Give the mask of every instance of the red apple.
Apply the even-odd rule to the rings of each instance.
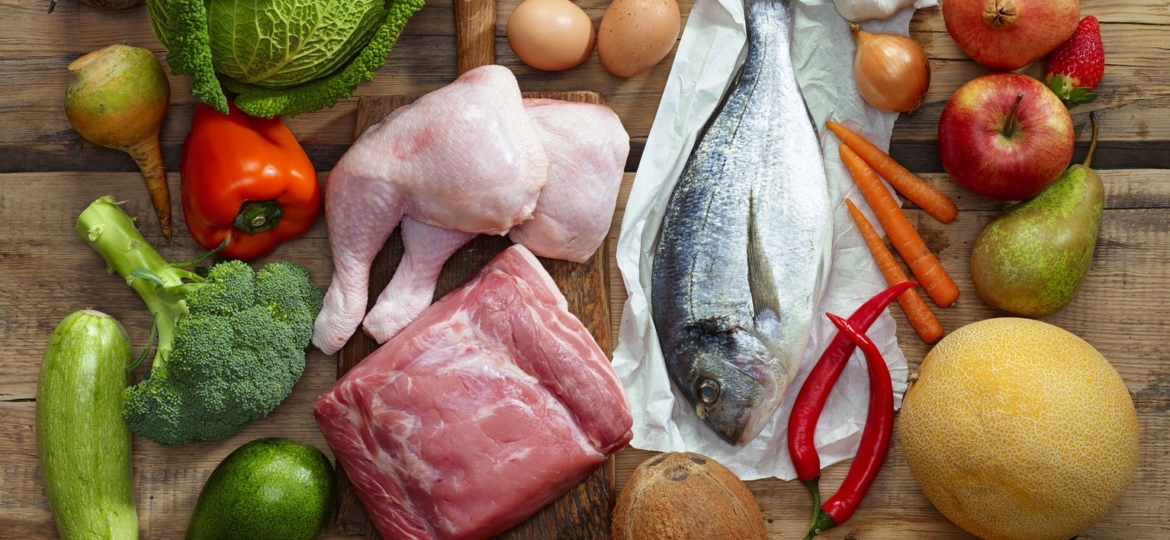
[[[1033,197],[1058,178],[1070,163],[1074,151],[1075,133],[1069,112],[1057,96],[1036,79],[1015,73],[995,73],[973,79],[958,89],[945,106],[939,121],[938,142],[942,163],[947,172],[960,184],[975,194],[1003,200],[1021,200]]]
[[[1079,0],[943,0],[942,10],[947,31],[960,47],[978,63],[995,70],[1015,70],[1039,59],[1067,40],[1073,33],[1079,21]]]

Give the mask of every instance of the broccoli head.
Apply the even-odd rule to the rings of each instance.
[[[129,217],[107,196],[93,203],[78,219],[77,230],[139,294],[153,313],[158,344],[149,377],[125,391],[123,416],[134,432],[163,445],[224,439],[237,434],[249,423],[266,416],[289,395],[305,368],[305,351],[310,342],[314,320],[322,305],[323,295],[304,268],[288,261],[270,264],[255,273],[247,263],[234,260],[215,264],[204,276],[166,262],[135,229]]]

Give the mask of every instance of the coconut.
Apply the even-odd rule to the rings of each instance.
[[[650,458],[638,466],[629,478],[619,497],[614,511],[613,540],[710,540],[715,539],[766,540],[768,536],[763,516],[752,494],[738,477],[724,466],[711,458],[695,453],[667,453]]]

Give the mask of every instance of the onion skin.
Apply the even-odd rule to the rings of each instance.
[[[892,112],[913,112],[920,107],[929,88],[931,78],[929,60],[920,46],[908,37],[895,34],[875,34],[864,31],[855,23],[850,26],[857,48],[854,66],[854,77],[859,92],[865,101],[877,109]]]

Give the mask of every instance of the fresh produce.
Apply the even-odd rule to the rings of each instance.
[[[280,438],[256,439],[239,447],[225,458],[214,470],[201,490],[185,536],[186,540],[312,540],[318,538],[326,527],[333,513],[335,497],[334,469],[328,458],[314,446]]]
[[[811,331],[815,308],[827,284],[832,252],[832,215],[819,142],[792,70],[788,36],[792,25],[789,0],[747,2],[747,51],[740,75],[736,77],[692,152],[666,206],[654,253],[651,281],[651,312],[671,381],[690,409],[727,443],[740,446],[755,438],[773,417],[798,369]]]
[[[195,263],[168,264],[134,227],[133,222],[109,195],[96,200],[78,217],[75,229],[120,277],[139,294],[154,316],[152,335],[157,333],[158,342],[150,377],[124,392],[123,416],[135,433],[163,445],[224,439],[237,433],[249,423],[266,415],[287,397],[302,373],[313,320],[321,305],[322,294],[305,269],[291,262],[273,263],[256,272],[238,259],[213,265],[204,275],[182,267]]]
[[[1074,131],[1071,117],[1062,102],[1038,80],[1015,73],[1000,73],[981,76],[968,82],[958,89],[945,106],[939,121],[938,142],[942,165],[954,180],[975,194],[1002,200],[1021,200],[1033,197],[1058,178],[1071,161],[1075,143]]]
[[[632,439],[632,415],[622,385],[607,358],[584,325],[568,311],[566,299],[541,264],[524,246],[516,245],[503,250],[467,282],[426,309],[410,326],[345,374],[314,402],[314,413],[321,430],[383,538],[486,538],[519,523],[574,487]]]
[[[865,101],[874,107],[886,111],[911,113],[919,108],[930,86],[930,65],[925,53],[919,45],[909,38],[898,34],[874,34],[861,29],[857,23],[851,23],[850,29],[857,48],[854,65],[854,78],[859,92]]]
[[[1099,83],[1103,75],[1105,63],[1099,23],[1095,16],[1087,16],[1079,22],[1072,36],[1049,55],[1046,61],[1044,81],[1070,109],[1080,104],[1089,103],[1097,99],[1097,94],[1091,92]]]
[[[630,77],[644,72],[662,61],[673,48],[680,32],[681,24],[680,10],[676,0],[615,0],[609,4],[601,21],[597,41],[598,57],[603,67],[611,74],[621,77]]]
[[[889,155],[860,135],[841,124],[827,120],[826,125],[837,137],[883,177],[901,194],[912,201],[930,215],[943,223],[950,223],[957,217],[958,209],[954,202],[948,197],[892,159]]]
[[[612,536],[614,540],[709,540],[713,539],[766,540],[768,536],[763,516],[752,494],[741,480],[723,465],[711,458],[700,454],[671,452],[648,458],[633,471],[617,500],[613,515]]]
[[[1091,114],[1093,135],[1089,151],[1083,165],[1074,164],[1055,182],[1034,198],[1015,205],[996,216],[985,226],[976,240],[971,259],[972,277],[977,293],[988,304],[1020,316],[1039,318],[1055,313],[1071,302],[1079,291],[1091,264],[1103,210],[1104,188],[1099,175],[1089,167],[1097,142],[1097,124],[1095,114]]]
[[[144,0],[79,0],[83,3],[99,9],[112,10],[117,10],[129,8],[141,4]],[[53,12],[59,0],[51,0],[48,10],[49,14]]]
[[[835,6],[840,15],[848,21],[858,23],[873,19],[886,19],[903,9],[912,7],[916,0],[834,0]]]
[[[947,31],[959,46],[978,63],[996,70],[1015,70],[1043,57],[1069,38],[1076,27],[1080,9],[1079,0],[950,0],[942,3],[942,11]]]
[[[1000,318],[976,322],[952,332],[930,351],[920,366],[917,380],[904,396],[899,435],[909,468],[923,492],[941,513],[968,532],[987,540],[1067,540],[1076,536],[1106,514],[1119,499],[1136,471],[1139,438],[1136,412],[1125,383],[1109,363],[1090,344],[1057,327],[1030,319]]]
[[[524,0],[512,12],[507,21],[506,33],[509,45],[518,58],[530,67],[547,71],[562,71],[576,66],[585,61],[592,52],[596,35],[594,27],[588,15],[570,0]]]
[[[131,469],[131,432],[121,417],[121,392],[131,383],[131,374],[125,369],[132,359],[129,341],[122,326],[110,316],[92,309],[71,313],[54,329],[43,356],[37,388],[35,426],[37,453],[47,498],[60,536],[64,540],[130,540],[139,538]]]
[[[358,327],[381,343],[391,338],[431,304],[438,275],[446,259],[478,233],[501,234],[516,232],[512,238],[544,257],[587,257],[596,252],[612,220],[616,193],[629,149],[629,138],[616,114],[606,106],[523,99],[514,75],[505,67],[490,64],[468,71],[451,84],[426,95],[364,133],[333,168],[326,186],[326,215],[335,271],[325,304],[315,326],[313,343],[328,354],[339,351]],[[371,311],[366,314],[368,270],[384,241],[401,221],[405,257]]]
[[[814,442],[815,429],[828,398],[858,344],[839,331],[828,345],[808,375],[797,396],[788,422],[787,439],[789,451],[798,479],[807,487],[814,498],[815,513],[819,514],[820,502],[819,480],[821,469],[820,457]],[[850,326],[860,332],[866,331],[896,297],[914,287],[917,283],[907,281],[895,285],[871,298],[855,311],[848,321]]]
[[[845,201],[850,214],[857,226],[888,284],[892,286],[909,280],[872,225],[848,197]],[[898,300],[910,323],[925,343],[933,343],[942,337],[943,329],[937,318],[915,290],[911,288],[899,295]]]
[[[839,150],[841,158],[890,239],[891,243],[907,263],[915,277],[935,303],[941,307],[948,307],[959,297],[959,289],[933,253],[929,250],[875,172],[847,145],[840,145]]]
[[[888,368],[877,347],[865,334],[851,326],[847,321],[833,314],[826,314],[836,327],[864,352],[870,382],[869,387],[870,395],[866,421],[856,455],[843,482],[835,495],[824,502],[814,514],[814,519],[804,540],[809,540],[823,532],[844,523],[850,518],[862,501],[887,458],[893,426],[894,412],[892,383]]]
[[[205,104],[199,104],[181,154],[181,196],[186,224],[192,236],[201,247],[209,251],[228,241],[220,255],[243,260],[257,259],[270,252],[281,242],[301,236],[314,225],[321,203],[320,189],[313,164],[287,127],[278,119],[261,119],[246,115],[232,104],[229,115],[222,114]]]
[[[71,124],[81,136],[98,145],[126,152],[132,157],[142,172],[164,237],[170,239],[172,220],[169,191],[159,141],[159,132],[169,103],[170,89],[168,81],[157,59],[146,49],[117,44],[87,54],[68,65],[69,81],[65,101],[65,112]]]
[[[167,61],[173,73],[193,77],[191,95],[227,115],[227,98],[219,83],[237,95],[233,102],[249,115],[267,118],[315,111],[350,96],[358,85],[371,80],[410,16],[423,5],[423,0],[316,0],[312,2],[275,2],[271,0],[246,0],[231,2],[220,0],[147,0],[154,34],[167,49]]]

